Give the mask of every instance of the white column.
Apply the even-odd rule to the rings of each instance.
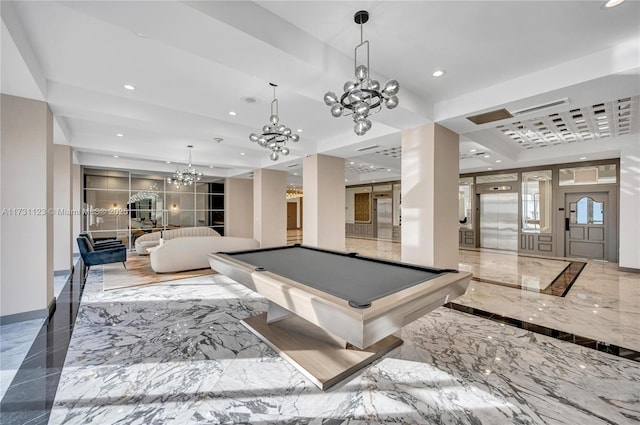
[[[328,249],[345,251],[345,202],[344,159],[325,155],[309,155],[303,159],[303,244]]]
[[[64,145],[53,145],[53,161],[54,195],[53,200],[54,206],[54,273],[61,272],[70,273],[72,265],[72,186],[71,163],[71,150],[70,146]]]
[[[253,195],[254,223],[253,230],[254,238],[259,241],[262,247],[266,247],[286,245],[286,172],[266,169],[259,169],[254,171],[253,188]]]
[[[225,178],[225,235],[229,236],[254,238],[253,225],[253,183],[250,179],[229,178]]]
[[[458,268],[458,219],[459,135],[437,124],[431,124],[402,131],[401,183],[402,199],[402,240],[401,255],[402,261],[417,264],[442,268]]]
[[[45,102],[1,94],[0,170],[2,186],[0,192],[0,224],[2,235],[0,242],[0,265],[0,312],[3,322],[48,316],[48,309],[54,301],[53,288],[53,159],[53,124],[52,113]]]
[[[619,254],[619,267],[625,269],[631,269],[640,270],[640,226],[638,226],[638,217],[640,217],[640,147],[636,140],[622,148],[620,162],[620,218],[619,227],[620,231]]]
[[[74,213],[72,219],[72,247],[73,253],[79,254],[79,249],[76,240],[77,237],[81,231],[83,218],[82,203],[83,194],[82,193],[82,171],[80,165],[73,164],[71,168],[72,178],[72,206]]]

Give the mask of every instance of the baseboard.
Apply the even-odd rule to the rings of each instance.
[[[48,318],[50,313],[51,303],[47,308],[19,313],[7,315],[0,316],[0,325],[4,325],[23,321],[43,318],[44,319]],[[55,299],[52,301],[53,305],[53,309],[55,310]]]
[[[636,268],[618,267],[618,271],[624,272],[635,273],[640,273],[640,269]]]

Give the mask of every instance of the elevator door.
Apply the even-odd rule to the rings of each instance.
[[[392,200],[389,198],[379,198],[376,200],[377,206],[376,216],[377,218],[377,238],[382,239],[386,239],[391,240],[393,235],[392,220]]]
[[[518,193],[489,193],[480,195],[480,246],[483,248],[489,248],[513,251],[517,251],[518,247]]]

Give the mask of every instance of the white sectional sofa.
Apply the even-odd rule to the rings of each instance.
[[[209,268],[208,254],[214,252],[226,252],[244,250],[259,248],[260,244],[257,240],[249,238],[218,236],[203,237],[185,237],[173,238],[165,242],[152,250],[150,254],[150,261],[152,269],[158,273],[165,273],[199,269],[204,268]]]
[[[135,249],[138,254],[143,255],[148,255],[148,249],[159,245],[161,236],[165,242],[172,239],[182,237],[220,237],[220,234],[216,231],[208,227],[187,227],[175,229],[167,230],[163,232],[155,232],[146,234],[141,236],[135,240]]]

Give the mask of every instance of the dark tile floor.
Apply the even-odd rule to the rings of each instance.
[[[80,259],[74,274],[68,281],[57,298],[55,311],[42,327],[21,366],[18,370],[0,404],[0,423],[4,425],[47,424],[60,377],[80,302],[84,285],[83,276],[84,267]]]

